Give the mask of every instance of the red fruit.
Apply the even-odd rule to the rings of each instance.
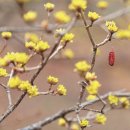
[[[116,52],[113,51],[109,52],[109,65],[112,66],[114,65],[115,59],[115,53]]]

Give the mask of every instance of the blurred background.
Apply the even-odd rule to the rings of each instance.
[[[48,90],[47,80],[46,79],[48,75],[54,75],[60,78],[60,83],[64,84],[67,88],[68,92],[67,96],[63,97],[55,96],[42,96],[31,98],[26,97],[14,112],[6,119],[0,125],[0,130],[15,130],[21,128],[45,118],[63,109],[74,105],[77,101],[79,93],[80,88],[77,83],[80,79],[77,73],[74,72],[74,64],[79,60],[86,60],[89,62],[91,61],[92,53],[92,47],[88,37],[81,21],[71,30],[75,34],[75,38],[74,43],[68,45],[67,48],[71,48],[75,53],[75,57],[71,60],[63,59],[59,59],[51,60],[40,74],[35,82],[40,90]],[[113,91],[118,90],[125,88],[129,91],[130,89],[130,45],[129,40],[122,40],[114,39],[109,43],[100,48],[100,53],[97,57],[95,66],[94,71],[95,71],[102,86],[100,90],[100,94],[103,94],[109,91]],[[17,27],[32,26],[25,23],[22,18],[20,14],[20,9],[18,5],[15,0],[0,0],[0,27],[9,26]],[[106,125],[95,125],[91,128],[88,128],[88,130],[112,130],[116,129],[121,130],[130,130],[130,110],[112,110],[107,113],[107,117],[108,119]],[[34,25],[40,25],[41,21],[47,19],[47,13],[43,7],[44,3],[49,2],[55,3],[56,7],[54,12],[60,10],[66,10],[69,14],[69,10],[67,8],[70,0],[31,0],[29,3],[25,4],[24,8],[26,11],[31,10],[35,10],[38,14],[38,18]],[[97,11],[102,17],[116,11],[126,7],[126,4],[123,3],[123,0],[108,0],[109,4],[108,8],[104,10],[97,9],[96,4],[99,0],[88,0],[88,6],[87,11]],[[8,41],[8,46],[3,54],[4,55],[8,51],[12,51],[16,52],[18,51],[23,52],[21,51],[27,52],[27,50],[24,46],[24,33],[14,33],[17,37],[21,39],[20,43],[18,39],[14,38]],[[98,43],[104,39],[107,34],[99,25],[95,25],[91,30],[95,41]],[[115,19],[119,28],[126,29],[130,23],[130,11],[129,13]],[[5,91],[0,87],[0,114],[4,113],[8,105],[7,98]],[[42,38],[48,41],[50,45],[54,45],[54,38],[51,34],[47,34],[42,32],[36,32],[40,37],[42,34]],[[111,50],[114,50],[116,57],[115,66],[109,66],[108,61],[108,55]],[[57,129],[58,130],[66,129],[58,126],[57,121],[42,128],[45,130]],[[11,92],[14,103],[22,92],[16,90],[12,90]],[[39,57],[34,57],[28,66],[35,65],[39,62]],[[24,79],[29,79],[34,72],[27,73],[21,76]],[[2,48],[4,42],[2,38],[0,38],[0,47]],[[2,79],[1,80],[3,82],[7,82]],[[100,103],[97,107],[101,107]],[[50,22],[53,22],[53,18],[51,20]]]

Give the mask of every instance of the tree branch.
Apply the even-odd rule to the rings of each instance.
[[[35,130],[40,129],[46,125],[49,124],[58,119],[61,117],[66,116],[66,115],[72,113],[73,111],[74,113],[77,108],[77,104],[76,106],[73,106],[67,109],[60,111],[53,115],[42,120],[28,126],[24,128],[18,129],[19,130]],[[107,98],[110,94],[120,97],[130,97],[130,93],[126,93],[122,92],[122,90],[118,91],[112,92],[110,92],[99,97],[103,100],[107,99]],[[79,105],[80,108],[84,108],[85,107],[93,104],[100,101],[100,99],[98,98],[94,99],[96,100],[88,101],[84,102]]]
[[[43,62],[41,66],[39,66],[37,71],[33,76],[30,81],[30,82],[32,85],[39,74],[48,62],[48,61],[51,56],[55,51],[57,47],[58,44],[59,46],[60,41],[64,35],[66,33],[73,27],[76,22],[77,18],[78,17],[74,17],[74,18],[70,24],[68,26],[65,32],[62,34],[61,35],[59,38],[59,39],[54,46],[48,56]],[[8,114],[9,116],[18,106],[24,98],[26,96],[27,92],[24,92],[19,98],[14,105],[12,105],[7,109],[5,113],[3,113],[0,117],[0,124],[7,116],[8,118]]]

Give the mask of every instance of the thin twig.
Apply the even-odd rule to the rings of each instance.
[[[90,27],[92,26],[88,26],[87,22],[84,15],[83,11],[80,11],[81,15],[83,21],[87,32],[90,40],[93,46],[94,47],[95,47],[95,43],[93,38],[90,32]]]
[[[17,109],[17,107],[21,102],[22,101],[26,94],[26,92],[24,92],[18,99],[16,103],[6,110],[0,117],[0,123],[13,112],[16,107]]]
[[[7,93],[9,104],[8,108],[10,108],[12,105],[12,101],[10,89],[8,83],[7,84]],[[15,72],[14,73],[14,69],[12,69],[10,74],[8,82],[10,81],[10,80],[13,76]]]
[[[103,40],[105,41],[100,42],[102,43],[97,44],[97,48],[98,47],[105,45],[107,42],[111,41],[112,37],[112,33],[108,33],[107,37]]]
[[[105,21],[114,19],[121,16],[130,12],[130,7],[125,7],[127,8],[123,8],[117,11],[111,13],[107,15],[102,17],[98,20],[93,23],[95,24],[100,24],[100,23]]]

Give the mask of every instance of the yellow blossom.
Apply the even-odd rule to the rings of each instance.
[[[35,49],[37,52],[41,52],[45,51],[50,48],[50,44],[49,46],[48,42],[45,42],[40,40],[40,41],[37,42]]]
[[[127,109],[130,108],[130,100],[129,102],[128,98],[124,97],[120,97],[122,98],[119,98],[119,100],[123,107]]]
[[[105,115],[103,114],[96,114],[96,119],[95,119],[97,123],[105,125],[103,124],[105,124],[107,119]]]
[[[9,62],[14,62],[15,60],[15,53],[13,52],[8,52],[4,57],[5,60]]]
[[[54,16],[57,22],[62,24],[67,23],[71,20],[70,16],[68,14],[67,15],[65,11],[59,11],[55,13]]]
[[[94,72],[87,72],[85,76],[85,78],[87,81],[94,80],[97,78],[97,77]]]
[[[125,30],[121,29],[116,32],[116,37],[122,39],[130,39],[130,30]]]
[[[24,90],[25,91],[32,86],[31,85],[29,82],[30,81],[21,81],[20,85],[17,87],[21,90]]]
[[[2,32],[1,34],[2,38],[6,39],[7,40],[11,38],[12,37],[12,33],[10,32]]]
[[[90,86],[86,87],[87,92],[91,95],[95,95],[98,94],[98,88],[94,86]]]
[[[109,4],[108,3],[108,2],[104,0],[100,0],[97,4],[97,7],[101,9],[103,9],[107,8]]]
[[[6,59],[4,58],[0,58],[0,66],[2,66],[3,67],[8,65],[8,63]]]
[[[21,81],[19,77],[17,76],[15,76],[11,78],[8,82],[8,86],[11,88],[16,88],[20,85]]]
[[[33,11],[29,11],[23,15],[23,19],[27,22],[32,22],[36,20],[37,16],[37,12]]]
[[[62,42],[73,42],[74,36],[74,34],[72,33],[66,33],[63,37],[61,41]]]
[[[106,26],[108,30],[112,33],[113,33],[117,32],[118,28],[116,25],[117,24],[113,21],[106,21]]]
[[[74,57],[74,52],[70,49],[65,49],[63,53],[63,54],[66,58],[71,59]]]
[[[119,98],[116,96],[110,94],[108,97],[108,100],[111,105],[118,105],[119,101]]]
[[[25,53],[15,53],[15,62],[22,64],[26,64],[27,63],[29,59],[29,55],[28,55]]]
[[[59,118],[58,123],[59,126],[65,126],[66,124],[66,120],[63,118]]]
[[[39,94],[37,86],[31,86],[27,88],[27,92],[29,96],[30,97],[37,96]]]
[[[49,84],[54,85],[56,85],[58,82],[59,81],[57,77],[52,76],[48,76],[47,80]]]
[[[53,3],[46,3],[45,5],[44,3],[44,8],[48,11],[50,12],[53,11],[53,10],[55,6]]]
[[[36,43],[32,41],[29,41],[25,43],[25,47],[31,49],[35,49],[36,45]]]
[[[69,6],[69,9],[72,10],[76,11],[85,10],[87,7],[87,0],[71,0],[71,2]]]
[[[97,98],[96,95],[88,95],[86,98],[87,101],[91,101]]]
[[[60,95],[66,95],[67,93],[67,89],[64,87],[66,86],[60,85],[57,87],[57,93]]]
[[[88,14],[88,18],[93,22],[100,18],[100,15],[99,14],[95,12],[90,12],[89,10]]]
[[[38,42],[39,40],[38,36],[34,33],[25,33],[25,40],[27,41]]]
[[[82,128],[90,126],[89,125],[89,121],[86,119],[82,119],[80,122],[80,127]]]
[[[24,53],[20,52],[22,53],[16,52],[17,53],[12,52],[11,53],[7,53],[7,55],[5,55],[4,59],[9,62],[13,62],[19,64],[24,65],[28,62],[29,58],[29,57],[30,56],[25,53]]]
[[[90,81],[90,85],[88,86],[93,86],[98,88],[102,85],[96,80],[92,81]]]
[[[0,68],[0,77],[6,77],[8,74],[6,70],[7,69]]]
[[[70,130],[80,130],[80,128],[78,124],[74,123],[72,124],[71,125]]]
[[[98,94],[98,90],[101,85],[97,80],[93,80],[95,81],[90,81],[90,83],[86,88],[87,92],[91,95],[95,95]]]
[[[76,70],[80,72],[87,72],[91,67],[92,66],[85,61],[80,61],[76,63],[75,66]]]

